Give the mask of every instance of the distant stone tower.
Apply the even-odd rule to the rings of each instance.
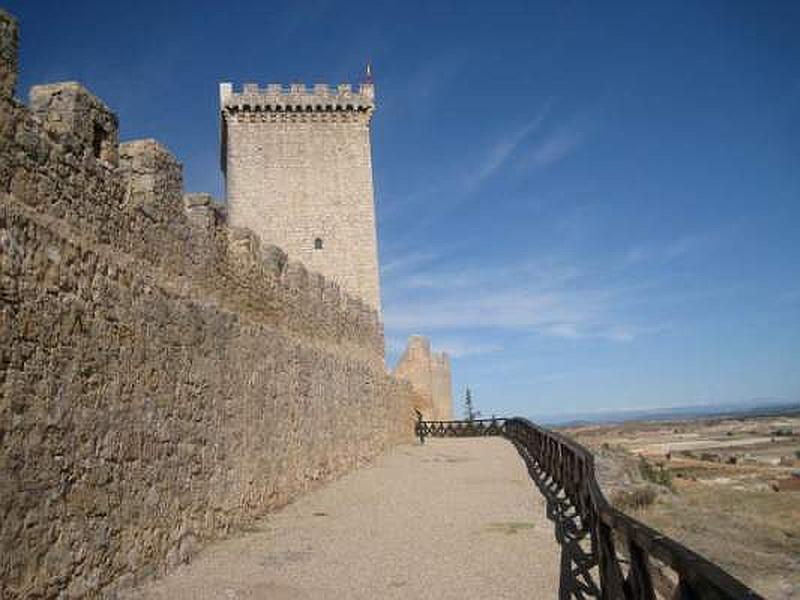
[[[241,92],[235,92],[231,83],[220,83],[222,128],[221,145],[222,168],[225,175],[228,218],[231,225],[251,228],[266,242],[278,245],[309,268],[335,280],[345,290],[381,312],[370,137],[370,124],[375,105],[373,84],[367,81],[355,91],[346,83],[334,89],[320,83],[309,89],[301,84],[292,84],[288,89],[276,83],[261,89],[257,84],[245,84]]]
[[[414,335],[409,338],[406,350],[399,361],[394,371],[396,377],[409,381],[416,392],[424,398],[428,399],[427,408],[422,408],[423,418],[430,420],[453,420],[453,408],[450,361],[448,354],[444,352],[438,353],[432,352],[429,340],[422,336]]]

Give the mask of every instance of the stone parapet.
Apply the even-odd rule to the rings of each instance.
[[[240,90],[236,91],[232,83],[220,83],[220,104],[223,110],[234,112],[296,113],[353,111],[358,112],[371,112],[375,106],[375,92],[373,83],[362,83],[355,90],[351,84],[340,84],[334,88],[324,84],[318,84],[308,87],[303,84],[292,84],[288,87],[281,84],[268,84],[265,88],[253,83],[245,83]]]
[[[250,526],[256,518],[296,498],[310,486],[335,478],[393,445],[412,441],[413,408],[419,401],[410,386],[387,376],[382,367],[334,344],[323,345],[216,305],[208,299],[164,281],[148,265],[82,238],[64,223],[0,193],[0,295],[4,307],[0,339],[0,422],[5,423],[0,445],[0,515],[0,596],[10,599],[38,597],[115,597],[114,592],[189,561],[203,544]]]
[[[220,206],[211,194],[205,193],[186,193],[183,195],[184,205],[184,209],[192,227],[197,228],[203,231],[211,231],[217,227],[224,217],[221,211]]]
[[[129,209],[141,211],[150,221],[167,223],[184,220],[185,205],[180,201],[184,198],[183,185],[182,165],[167,148],[154,139],[147,139],[127,142],[120,145],[120,173],[126,181],[126,191],[125,206]]]
[[[201,202],[198,195],[184,195],[181,164],[164,145],[152,139],[128,141],[108,151],[101,141],[99,155],[93,134],[102,129],[105,140],[117,140],[117,117],[98,99],[78,84],[70,82],[33,87],[30,108],[11,102],[3,102],[4,126],[0,130],[0,191],[10,192],[14,199],[60,219],[74,227],[81,235],[150,264],[175,284],[193,288],[223,305],[248,317],[329,344],[342,344],[380,364],[383,359],[383,333],[377,312],[343,292],[322,294],[326,288],[337,284],[314,276],[315,285],[294,285],[283,262],[280,269],[264,260],[258,249],[246,262],[234,256],[236,236],[226,223],[224,209],[209,198]]]
[[[406,350],[401,357],[393,372],[396,377],[409,382],[415,391],[423,400],[422,407],[418,409],[426,420],[451,420],[453,416],[451,370],[449,356],[445,352],[437,353],[431,351],[431,345],[429,340],[423,336],[415,335],[409,337]]]
[[[434,405],[434,411],[437,420],[453,420],[453,406],[451,372],[451,368],[449,355],[445,352],[440,352],[431,354],[431,386]]]
[[[156,140],[137,140],[117,146],[117,117],[98,99],[75,82],[34,87],[29,108],[11,98],[16,72],[16,25],[0,12],[0,363],[0,594],[1,598],[117,597],[120,590],[190,560],[200,545],[250,526],[257,517],[296,498],[307,489],[366,462],[390,446],[412,441],[413,408],[422,402],[410,385],[387,375],[383,363],[383,334],[377,311],[247,230],[228,226],[223,209],[207,194],[184,194],[181,163]]]
[[[18,26],[16,20],[0,7],[0,99],[14,97],[17,75],[18,45]]]
[[[75,152],[82,158],[89,155],[114,167],[118,165],[118,121],[116,116],[102,101],[76,82],[62,82],[50,84],[33,86],[30,91],[29,96],[31,110],[41,121],[45,129],[57,140]]]
[[[278,244],[295,260],[337,282],[347,293],[362,299],[368,305],[380,313],[380,288],[370,140],[370,121],[375,107],[374,88],[371,83],[364,84],[356,91],[347,84],[334,89],[321,84],[311,88],[298,84],[286,87],[274,83],[265,87],[249,83],[236,92],[228,82],[220,85],[221,149],[229,223],[234,226],[252,228],[263,241]]]

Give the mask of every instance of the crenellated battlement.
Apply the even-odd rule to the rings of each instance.
[[[299,257],[271,244],[280,240],[228,223],[228,210],[207,194],[185,193],[182,164],[167,147],[152,138],[119,143],[117,115],[77,81],[33,86],[28,106],[16,98],[18,29],[16,21],[0,9],[0,336],[3,342],[0,354],[0,461],[5,465],[0,495],[0,598],[129,596],[127,588],[190,559],[200,545],[252,525],[255,518],[296,498],[313,484],[335,478],[395,444],[412,440],[414,393],[410,386],[387,375],[383,359],[383,332],[376,307]],[[342,110],[327,117],[314,113],[332,139],[341,134],[366,135],[365,95],[344,89],[286,92],[286,98],[327,98]],[[233,117],[229,130],[237,133],[260,128]],[[324,230],[325,249],[336,249],[335,238]],[[257,228],[257,218],[239,224]]]
[[[250,230],[228,226],[224,208],[208,194],[185,194],[181,164],[165,146],[152,138],[118,143],[118,117],[98,98],[75,81],[33,86],[28,107],[7,96],[0,98],[0,112],[11,126],[0,131],[0,194],[6,202],[59,221],[59,230],[83,241],[85,248],[104,247],[111,256],[119,256],[121,266],[135,262],[139,272],[149,271],[167,289],[211,300],[222,309],[325,345],[348,348],[352,355],[382,366],[383,334],[377,311],[346,293],[336,283],[310,271],[297,260],[288,260],[285,251],[263,242]],[[11,21],[5,40],[16,42],[15,23]],[[7,64],[15,65],[15,57],[6,52]]]
[[[352,112],[371,113],[375,107],[375,92],[373,83],[362,83],[356,88],[346,82],[335,87],[322,83],[309,87],[301,83],[296,83],[286,86],[282,84],[272,83],[263,88],[256,83],[245,83],[238,92],[231,83],[220,83],[220,105],[223,111],[230,113],[249,112],[282,113],[315,113]]]
[[[0,7],[0,97],[12,97],[15,90],[17,75],[18,45],[18,26],[16,20],[9,14]]]
[[[408,340],[406,349],[394,370],[394,375],[409,382],[425,402],[422,406],[415,407],[422,413],[424,419],[437,420],[450,420],[453,415],[450,357],[446,352],[432,352],[430,342],[426,337],[418,335],[411,335]]]
[[[336,281],[343,288],[380,312],[380,291],[370,141],[370,122],[376,106],[374,84],[367,82],[359,85],[341,84],[335,87],[324,84],[307,85],[296,83],[291,85],[246,83],[236,90],[231,83],[220,83],[221,164],[225,177],[226,197],[230,225],[252,228],[263,239],[281,245],[293,259],[302,261],[308,268]]]
[[[448,353],[443,351],[444,352],[435,352],[431,354],[431,360],[432,364],[438,367],[445,367],[449,368],[449,364],[450,362]]]
[[[33,86],[29,93],[30,109],[41,121],[46,129],[55,139],[78,154],[84,156],[90,155],[112,167],[118,166],[118,120],[115,114],[97,97],[77,82],[68,81]]]

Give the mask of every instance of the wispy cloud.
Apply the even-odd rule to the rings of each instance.
[[[645,313],[655,297],[660,302],[679,301],[660,295],[658,280],[649,281],[633,278],[613,260],[576,263],[556,256],[530,257],[515,264],[480,264],[458,269],[447,263],[430,263],[428,252],[420,251],[418,256],[413,255],[390,264],[391,277],[384,279],[386,330],[393,333],[435,332],[436,336],[459,340],[452,348],[455,356],[487,351],[486,332],[491,329],[571,340],[597,339],[620,343],[631,342],[643,336],[661,334],[672,328],[662,323],[649,321]],[[686,238],[663,244],[660,248],[661,256],[676,256],[697,247]]]
[[[547,135],[541,137],[532,147],[522,162],[523,166],[532,167],[540,169],[549,167],[563,160],[583,146],[588,136],[597,126],[596,118],[592,115],[580,113],[553,127]]]
[[[474,188],[493,175],[505,165],[519,147],[535,132],[542,126],[550,110],[553,99],[549,99],[535,116],[521,126],[508,132],[492,146],[484,158],[482,163],[472,176],[465,179],[465,188],[470,189]]]
[[[626,266],[649,262],[658,262],[662,263],[672,261],[703,250],[731,234],[735,227],[726,225],[718,230],[708,232],[694,233],[678,237],[670,240],[637,245],[629,248],[624,257],[623,262]]]
[[[478,288],[485,286],[492,288],[498,281],[507,281],[522,280],[541,289],[551,289],[563,286],[580,277],[581,271],[575,265],[551,258],[522,260],[518,263],[493,266],[478,266],[459,269],[447,272],[441,272],[430,270],[422,270],[404,273],[398,284],[407,289],[450,290],[473,287]]]
[[[437,337],[435,340],[437,350],[446,351],[452,358],[461,358],[469,356],[476,356],[496,353],[502,351],[504,347],[500,344],[480,342],[469,337],[457,338]]]
[[[789,289],[778,295],[777,300],[778,304],[788,304],[786,305],[800,304],[800,288],[792,288],[794,289]]]
[[[386,303],[385,317],[387,328],[396,331],[457,330],[463,328],[497,328],[534,331],[544,335],[568,338],[596,336],[619,340],[624,337],[622,326],[604,320],[622,292],[622,288],[588,286],[580,269],[562,260],[547,258],[522,261],[516,265],[484,265],[462,270],[397,270],[391,279],[385,281]]]
[[[486,148],[481,152],[451,157],[450,167],[439,165],[419,188],[409,190],[400,198],[394,198],[389,206],[379,206],[382,219],[411,214],[410,210],[417,209],[412,227],[416,230],[423,229],[451,214],[456,207],[480,196],[480,191],[502,177],[512,178],[527,173],[532,169],[544,169],[563,159],[581,147],[598,123],[597,110],[582,111],[560,120],[555,118],[556,104],[553,98],[548,98],[528,120],[506,129],[502,134],[476,146]],[[425,96],[436,97],[435,91],[441,82],[427,84],[424,72],[417,75],[422,78],[419,84]]]
[[[577,292],[544,292],[523,288],[512,288],[496,291],[475,289],[470,293],[443,293],[434,298],[407,299],[403,302],[389,302],[384,316],[388,327],[403,329],[417,328],[422,330],[464,328],[497,328],[530,330],[559,337],[582,337],[594,335],[607,328],[599,319],[607,311],[614,296],[614,290],[588,290]]]
[[[502,344],[487,342],[468,335],[452,336],[448,337],[438,335],[433,338],[434,350],[438,352],[444,351],[452,358],[461,358],[469,356],[477,356],[501,352],[504,348]],[[408,337],[394,335],[386,338],[386,346],[388,354],[401,355],[407,345]]]
[[[396,119],[406,118],[407,114],[412,111],[417,114],[421,111],[433,112],[440,101],[447,96],[453,82],[461,76],[469,61],[468,56],[459,50],[450,50],[416,65],[410,72],[393,76],[390,72],[381,76],[382,89],[391,91],[382,96],[382,111],[386,114],[383,118]]]
[[[388,276],[400,272],[406,272],[410,270],[415,270],[421,266],[429,263],[437,259],[438,255],[432,252],[420,251],[413,251],[396,258],[391,259],[382,263],[380,268],[382,276]]]
[[[545,167],[556,163],[564,158],[576,149],[584,142],[585,132],[568,129],[562,129],[555,132],[549,137],[545,139],[533,149],[530,155],[532,163],[538,167]]]

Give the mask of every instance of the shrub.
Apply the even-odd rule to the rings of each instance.
[[[630,489],[617,491],[612,495],[611,502],[616,508],[624,512],[630,510],[642,510],[651,505],[655,500],[657,496],[656,491],[651,487],[637,487]]]
[[[647,461],[644,457],[640,456],[639,469],[641,475],[644,480],[667,488],[670,490],[674,491],[671,472],[663,467],[663,465],[654,466]]]

